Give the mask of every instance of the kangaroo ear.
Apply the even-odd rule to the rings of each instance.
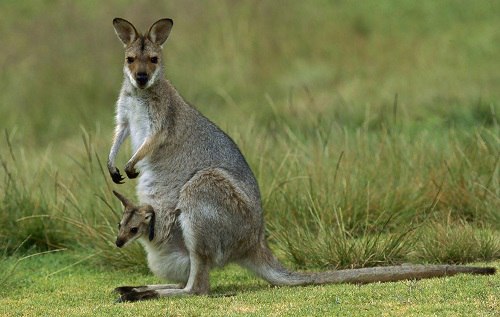
[[[115,18],[113,21],[113,25],[116,33],[118,37],[124,45],[125,46],[126,46],[135,41],[138,37],[139,36],[137,31],[133,25],[131,23],[124,19],[120,18]]]
[[[155,213],[153,209],[151,208],[149,209],[146,215],[146,220],[149,220],[149,239],[151,242],[154,238],[155,234],[154,227],[155,229]]]
[[[162,46],[163,44],[167,39],[173,26],[173,21],[172,19],[164,18],[166,19],[161,19],[154,23],[149,29],[147,37],[154,43],[158,45]]]
[[[120,200],[124,208],[125,207],[132,206],[132,203],[125,197],[119,193],[117,191],[113,190],[113,194]]]

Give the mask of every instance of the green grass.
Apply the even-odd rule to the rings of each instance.
[[[114,304],[117,295],[111,291],[119,285],[139,285],[158,282],[152,275],[119,270],[111,271],[90,266],[85,262],[74,264],[85,257],[81,251],[77,253],[60,252],[55,254],[37,256],[21,262],[12,283],[5,284],[0,291],[0,315],[5,316],[27,315],[32,316],[54,315],[67,316],[183,316],[190,315],[213,316],[234,316],[239,315],[262,316],[347,316],[427,316],[431,315],[448,316],[493,316],[498,306],[498,288],[500,276],[470,276],[462,275],[448,278],[358,286],[352,285],[338,285],[302,287],[271,287],[236,266],[214,272],[211,279],[213,296],[205,296],[178,298],[165,298],[159,300],[135,303]],[[488,263],[500,269],[500,262]],[[0,268],[5,269],[5,263],[1,263]]]
[[[113,296],[105,290],[130,281],[118,278],[130,273],[139,282],[155,280],[147,272],[143,250],[137,244],[120,251],[113,245],[121,207],[110,191],[115,188],[133,197],[136,181],[117,186],[111,182],[105,167],[113,129],[113,111],[122,78],[122,48],[110,24],[115,16],[127,18],[143,30],[159,17],[172,17],[176,23],[165,48],[167,76],[187,99],[234,138],[256,174],[261,189],[271,247],[288,266],[302,269],[347,268],[408,262],[431,263],[468,263],[500,260],[500,82],[498,74],[500,67],[500,4],[493,1],[380,1],[364,4],[346,1],[266,1],[262,2],[218,0],[202,2],[137,0],[133,1],[79,2],[0,2],[0,69],[3,77],[0,87],[0,263],[9,286],[2,300],[17,300],[12,308],[28,302],[42,312],[55,306],[42,303],[67,302],[68,311],[96,309],[103,314],[117,308],[109,303]],[[218,309],[234,307],[235,312],[268,313],[278,310],[273,295],[303,315],[307,308],[318,315],[321,307],[341,313],[383,311],[393,308],[405,314],[431,314],[430,308],[453,312],[456,304],[462,315],[476,308],[485,313],[498,299],[480,292],[475,278],[459,277],[445,281],[469,281],[451,286],[440,280],[416,283],[424,286],[407,302],[411,282],[365,287],[340,286],[271,289],[234,269],[214,274],[215,290],[237,289],[238,298],[177,299],[125,306],[138,310],[150,307],[191,307],[173,314],[197,314],[196,305]],[[79,298],[95,297],[97,304],[91,307],[58,291],[62,276],[79,282],[95,278],[94,286],[77,290]],[[130,155],[127,143],[116,161],[121,169]],[[73,250],[70,257],[58,254],[26,256],[59,249]],[[75,265],[46,279],[48,274],[83,258],[86,265]],[[39,281],[41,289],[25,288],[34,280]],[[492,281],[488,289],[498,283],[498,277],[479,279]],[[22,302],[27,293],[40,298]],[[440,299],[421,307],[427,297]],[[336,294],[347,296],[336,305]],[[117,279],[106,285],[109,273]],[[456,288],[448,293],[443,285]],[[470,288],[470,297],[462,291]]]

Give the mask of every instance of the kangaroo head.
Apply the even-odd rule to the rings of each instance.
[[[115,191],[113,191],[116,197],[121,201],[124,208],[123,216],[118,226],[119,231],[116,242],[116,246],[120,248],[142,236],[147,235],[150,241],[153,240],[154,236],[155,214],[151,205],[136,206],[130,202],[127,198]]]
[[[167,39],[173,26],[173,21],[170,19],[160,19],[152,25],[146,35],[140,34],[130,22],[120,18],[114,18],[113,24],[116,34],[123,44],[125,49],[124,73],[134,87],[141,89],[146,89],[152,86],[160,76],[162,71],[162,58],[161,54],[163,45]]]

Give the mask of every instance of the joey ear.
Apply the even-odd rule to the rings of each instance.
[[[151,241],[154,239],[155,233],[155,229],[154,231],[155,225],[155,213],[153,209],[151,208],[150,208],[147,213],[146,216],[146,220],[150,219],[149,220],[149,241]]]
[[[163,44],[167,39],[173,26],[173,21],[172,19],[164,18],[166,19],[161,19],[155,22],[149,29],[147,37],[154,43],[158,45],[162,46]]]
[[[119,193],[117,191],[113,190],[113,194],[120,200],[124,208],[125,207],[132,206],[132,203],[125,197]]]
[[[113,25],[116,33],[118,37],[124,45],[125,46],[127,46],[138,38],[138,33],[134,26],[131,23],[124,19],[120,18],[115,18],[113,21]]]

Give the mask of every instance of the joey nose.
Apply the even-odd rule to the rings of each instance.
[[[139,85],[142,86],[146,85],[147,81],[148,81],[148,77],[147,73],[143,72],[138,72],[136,76],[136,80]]]
[[[117,239],[116,242],[116,246],[120,248],[124,245],[124,241],[120,239]]]

